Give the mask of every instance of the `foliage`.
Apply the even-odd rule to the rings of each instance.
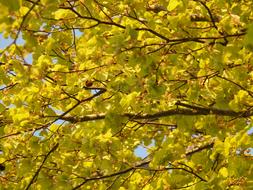
[[[154,0],[150,1],[138,0],[105,1],[93,0],[0,0],[0,31],[4,37],[13,39],[13,43],[1,50],[0,81],[1,88],[0,95],[1,102],[0,155],[0,189],[97,189],[101,190],[110,189],[190,189],[253,189],[253,171],[251,149],[253,142],[249,131],[251,127],[253,94],[253,24],[253,3],[249,0]],[[145,158],[138,157],[135,153],[138,146],[145,146],[149,155]],[[27,60],[28,56],[32,56],[32,65]],[[23,39],[25,43],[18,43],[19,39]]]

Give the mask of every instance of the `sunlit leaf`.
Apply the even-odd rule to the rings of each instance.
[[[101,1],[83,0],[76,1],[26,0],[0,0],[0,172],[0,189],[36,189],[40,190],[91,189],[101,190],[114,189],[145,190],[162,189],[252,189],[253,173],[252,159],[253,79],[253,28],[252,23],[253,1],[197,0],[173,0],[149,1],[131,0],[121,1],[105,0]]]

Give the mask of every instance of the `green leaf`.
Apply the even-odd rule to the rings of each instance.
[[[6,110],[6,107],[2,104],[0,102],[0,113]]]
[[[0,4],[1,4],[9,8],[9,11],[16,11],[20,8],[22,4],[22,0],[10,0],[6,1],[4,0],[0,0]]]
[[[10,81],[9,77],[6,76],[6,72],[1,68],[3,67],[0,67],[0,82],[7,85],[11,82]]]
[[[253,51],[253,24],[249,24],[247,28],[247,32],[244,39],[244,42],[246,46],[249,50]]]

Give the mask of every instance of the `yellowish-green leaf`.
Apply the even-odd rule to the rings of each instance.
[[[9,11],[17,11],[20,7],[22,4],[22,0],[10,0],[6,1],[4,0],[0,0],[0,4],[7,6],[9,9]]]
[[[228,171],[226,167],[222,167],[219,171],[219,173],[222,177],[227,178],[228,176]]]
[[[177,6],[181,4],[181,0],[170,0],[168,6],[167,5],[167,10],[170,11],[174,10]]]
[[[0,103],[0,113],[4,111],[6,108],[3,104]]]
[[[70,10],[60,9],[55,12],[54,13],[55,19],[65,19],[74,18],[75,16],[75,14]]]

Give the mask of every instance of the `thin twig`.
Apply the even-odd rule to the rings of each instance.
[[[59,143],[57,143],[46,155],[43,160],[40,166],[35,173],[32,178],[25,190],[28,190],[34,182],[37,177],[38,176],[40,171],[48,158],[50,155],[52,153],[56,150],[59,145]]]

